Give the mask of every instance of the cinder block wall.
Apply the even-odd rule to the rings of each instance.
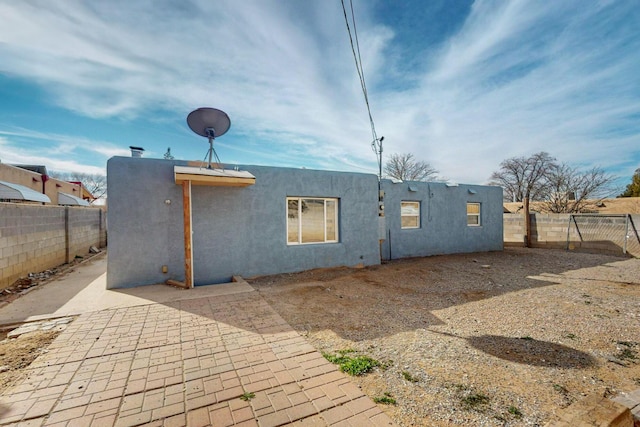
[[[504,246],[516,246],[525,247],[525,231],[524,216],[521,214],[503,214],[503,220]]]
[[[535,247],[562,248],[566,248],[568,223],[569,219],[569,214],[535,214],[531,216],[532,240],[532,245]],[[523,222],[524,224],[524,217],[522,217]],[[577,236],[569,236],[572,237],[579,237]],[[524,226],[523,233],[524,235]]]
[[[18,279],[32,272],[37,272],[55,267],[71,260],[77,255],[87,255],[90,246],[104,246],[106,239],[105,214],[98,208],[67,208],[60,206],[50,206],[6,203],[0,203],[0,289],[8,287]]]
[[[91,246],[104,246],[104,240],[105,236],[103,222],[104,212],[100,209],[89,209],[81,207],[70,207],[68,212],[70,228],[69,239],[69,255],[71,259],[78,255],[86,254],[88,250]]]
[[[594,217],[586,220],[593,223],[593,227],[583,226],[583,242],[575,230],[572,226],[568,241],[571,249],[580,249],[613,254],[622,254],[624,243],[624,218],[600,218]],[[553,248],[567,249],[567,232],[569,225],[569,214],[543,214],[535,213],[531,214],[532,242],[532,247]],[[523,213],[504,214],[504,246],[525,246],[525,219]],[[632,227],[630,226],[627,241],[627,252],[631,255],[640,257],[640,243]],[[631,215],[636,228],[640,232],[640,215]],[[597,235],[592,231],[597,227]]]
[[[541,247],[566,248],[567,238],[567,230],[569,218],[569,214],[543,214],[531,213],[532,247]],[[504,242],[505,246],[525,246],[525,219],[523,213],[503,214],[504,226]]]

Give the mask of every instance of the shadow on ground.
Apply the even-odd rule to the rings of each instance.
[[[507,361],[536,366],[583,369],[595,365],[595,359],[587,353],[559,344],[534,339],[527,337],[519,338],[491,335],[483,335],[466,338],[467,342],[473,347],[483,352]]]
[[[345,339],[356,342],[444,324],[433,312],[451,307],[515,292],[557,284],[568,277],[576,278],[591,270],[590,275],[604,265],[639,261],[612,256],[575,253],[561,250],[510,248],[502,252],[447,255],[398,260],[362,269],[347,268],[314,270],[301,273],[259,277],[248,281],[297,331],[317,332],[329,329]],[[547,254],[543,258],[536,254]],[[547,256],[553,250],[553,257]]]

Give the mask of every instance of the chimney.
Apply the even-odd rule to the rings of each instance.
[[[130,146],[131,153],[131,157],[137,158],[141,158],[145,150],[141,147]]]

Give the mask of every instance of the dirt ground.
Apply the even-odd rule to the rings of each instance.
[[[41,354],[46,351],[50,343],[59,335],[60,331],[36,331],[22,335],[17,338],[6,338],[8,332],[19,325],[0,326],[0,393],[8,389],[24,375],[24,370]],[[93,258],[96,254],[89,253],[83,257],[77,257],[69,263],[44,271],[31,274],[18,280],[10,286],[0,290],[0,307],[14,301],[23,295],[60,277],[72,271],[77,266],[83,262]]]
[[[362,269],[329,269],[257,278],[249,281],[282,317],[322,352],[369,356],[381,363],[371,373],[353,378],[367,395],[387,402],[382,408],[401,426],[507,425],[544,425],[558,410],[591,393],[599,393],[609,396],[640,388],[640,260],[557,250],[514,248],[503,252],[441,256],[401,260]]]
[[[25,370],[38,356],[45,352],[50,343],[59,335],[60,331],[36,331],[31,333],[26,334],[14,339],[5,339],[0,342],[0,394],[8,389],[24,376]]]

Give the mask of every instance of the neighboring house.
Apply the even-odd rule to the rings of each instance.
[[[461,185],[452,188],[440,183],[381,183],[385,196],[385,218],[378,217],[379,189],[376,175],[369,174],[255,166],[209,170],[196,167],[199,163],[172,160],[114,157],[108,163],[109,213],[109,253],[106,288],[112,289],[159,283],[171,279],[199,285],[227,282],[235,275],[250,276],[294,272],[323,267],[376,265],[383,259],[462,252],[503,250],[502,191],[499,187]]]
[[[11,165],[0,163],[0,201],[50,203],[55,205],[84,206],[89,206],[89,202],[95,198],[78,182],[72,183],[51,178],[48,174],[45,166],[33,165]]]

